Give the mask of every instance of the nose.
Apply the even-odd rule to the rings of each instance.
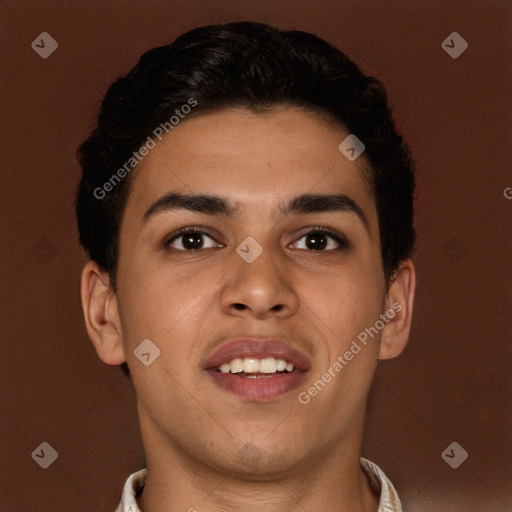
[[[300,302],[294,286],[293,273],[290,269],[290,265],[285,256],[269,249],[264,249],[260,256],[249,264],[236,253],[233,254],[232,270],[227,276],[221,295],[221,309],[226,314],[244,317],[250,316],[259,319],[264,319],[271,316],[282,318],[293,315],[298,310]]]

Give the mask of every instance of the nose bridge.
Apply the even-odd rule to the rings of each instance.
[[[240,275],[246,279],[255,280],[264,280],[272,275],[276,280],[277,276],[280,256],[279,251],[274,248],[270,240],[264,240],[260,237],[261,244],[254,238],[250,236],[240,243],[236,249],[237,257],[234,264]]]

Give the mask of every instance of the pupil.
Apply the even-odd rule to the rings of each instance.
[[[201,247],[202,245],[202,236],[199,234],[195,233],[191,233],[185,236],[184,237],[183,244],[185,248],[190,249],[196,249]]]
[[[327,241],[326,236],[320,233],[315,233],[317,234],[312,234],[308,235],[306,243],[308,249],[317,250],[325,248],[327,244]]]

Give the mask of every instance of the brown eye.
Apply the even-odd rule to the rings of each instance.
[[[299,239],[295,244],[297,249],[304,249],[312,251],[325,251],[348,248],[349,244],[343,235],[327,228],[318,228],[308,232],[301,237]]]
[[[188,229],[180,232],[179,234],[174,236],[164,243],[166,247],[171,247],[176,250],[183,251],[191,251],[218,247],[222,247],[214,239],[205,232]]]

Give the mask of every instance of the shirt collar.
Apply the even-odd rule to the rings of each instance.
[[[401,504],[396,491],[393,485],[382,470],[374,463],[362,457],[360,459],[361,466],[368,476],[372,489],[380,494],[380,502],[378,512],[402,512]],[[125,483],[120,504],[115,512],[142,512],[138,506],[136,501],[136,497],[145,484],[147,473],[147,469],[143,469],[129,476]]]

